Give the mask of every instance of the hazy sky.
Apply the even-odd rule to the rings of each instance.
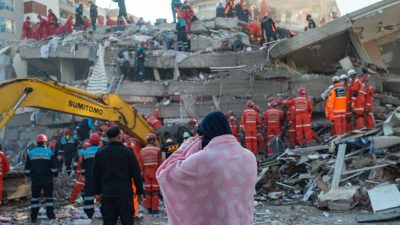
[[[171,0],[126,0],[126,5],[129,13],[139,17],[143,17],[146,21],[149,20],[154,21],[158,18],[167,18],[168,22],[172,20],[172,15],[170,7]],[[369,5],[378,2],[382,0],[337,0],[338,5],[342,15],[349,13]],[[97,0],[97,5],[98,5],[104,8],[116,8],[118,7],[117,3],[116,3],[111,0]]]

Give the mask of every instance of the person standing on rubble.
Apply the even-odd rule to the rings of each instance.
[[[43,190],[46,201],[46,212],[48,219],[52,220],[55,219],[54,209],[53,188],[53,177],[57,177],[58,173],[57,163],[55,156],[51,150],[47,148],[48,138],[43,134],[39,134],[36,139],[37,147],[34,148],[28,151],[25,166],[25,176],[29,177],[31,181],[31,189],[32,193],[31,204],[31,222],[36,223],[40,207],[40,201],[41,193]]]
[[[126,77],[124,78],[130,78],[130,74],[131,68],[130,62],[132,55],[130,51],[128,50],[124,50],[120,52],[117,57],[117,60],[120,66],[121,73]]]
[[[172,0],[171,3],[171,7],[173,18],[173,22],[176,23],[177,12],[177,8],[181,5],[181,0]]]
[[[373,100],[375,91],[373,87],[370,84],[369,78],[368,75],[364,75],[361,80],[363,84],[365,87],[366,97],[365,114],[364,119],[365,117],[365,124],[366,128],[370,129],[374,128],[375,124],[375,121],[373,113]]]
[[[126,9],[125,0],[113,0],[113,1],[118,3],[119,11],[118,19],[121,25],[122,24],[123,24],[124,17],[126,21],[126,23],[130,24],[128,23],[130,23],[127,13]]]
[[[147,135],[146,140],[148,144],[143,148],[140,151],[142,166],[143,170],[143,174],[145,186],[145,206],[147,209],[149,214],[151,214],[155,217],[159,217],[160,215],[158,207],[159,203],[160,188],[158,182],[156,178],[156,172],[161,164],[161,153],[160,149],[156,146],[157,138],[155,134],[151,133]]]
[[[68,34],[72,33],[73,22],[73,18],[71,15],[66,22],[65,25],[65,33]]]
[[[194,15],[194,13],[191,7],[188,2],[188,1],[185,0],[181,8],[182,14],[182,19],[184,19],[186,23],[187,33],[191,34],[191,22]]]
[[[287,115],[288,127],[289,145],[292,149],[293,148],[295,147],[297,142],[296,141],[296,108],[292,98],[290,99],[288,99],[287,104],[286,102],[288,108],[287,111]]]
[[[24,39],[29,39],[33,38],[33,31],[31,25],[30,17],[28,16],[27,15],[26,19],[23,24],[22,29],[22,33],[21,37],[22,41]]]
[[[284,116],[284,114],[282,110],[278,108],[278,105],[276,101],[272,101],[271,104],[271,108],[265,110],[263,115],[264,121],[264,128],[267,135],[267,141],[270,145],[270,143],[273,137],[282,135],[282,124]],[[268,153],[272,154],[272,148],[270,148]]]
[[[225,12],[224,14],[225,8],[222,3],[223,2],[219,2],[216,9],[216,17],[225,17]]]
[[[169,132],[165,132],[164,135],[165,143],[161,148],[161,161],[163,162],[173,154],[173,153],[179,149],[179,143],[173,140],[170,133]]]
[[[243,0],[239,0],[241,1],[238,1],[236,5],[234,7],[235,16],[241,21],[243,21],[244,15],[244,4]]]
[[[269,44],[272,40],[273,39],[274,41],[278,40],[277,35],[276,36],[277,29],[274,21],[268,16],[264,16],[261,24],[261,28],[263,37],[267,44]]]
[[[311,119],[312,115],[312,101],[308,98],[307,93],[307,89],[302,87],[297,90],[298,94],[297,98],[293,99],[294,106],[296,111],[296,129],[297,139],[298,143],[302,146],[304,146],[308,144],[312,141]]]
[[[247,103],[247,109],[243,111],[241,118],[240,125],[242,132],[244,132],[246,148],[255,154],[256,154],[257,150],[257,127],[261,124],[261,120],[260,116],[258,112],[254,110],[255,105],[253,101],[249,100]]]
[[[83,200],[84,198],[84,211],[89,219],[92,219],[94,212],[95,204],[94,206],[95,194],[93,180],[92,171],[94,160],[95,155],[99,149],[100,142],[100,138],[96,133],[92,133],[94,134],[91,134],[89,139],[90,147],[89,147],[84,151],[82,151],[82,167],[81,174],[84,175],[85,179],[84,178],[85,184]]]
[[[72,171],[71,166],[73,160],[77,155],[78,141],[71,130],[69,129],[65,129],[64,132],[64,137],[60,139],[58,150],[58,156],[64,155],[63,156],[66,169],[66,175],[70,175]]]
[[[332,121],[334,134],[337,135],[343,135],[346,131],[346,119],[347,97],[346,89],[344,88],[340,82],[340,77],[334,76],[332,79],[333,87],[330,91],[330,94],[326,103],[326,110],[325,108],[326,118]]]
[[[307,30],[315,29],[317,27],[315,22],[312,18],[311,14],[307,14],[306,19],[308,23],[308,24]]]
[[[39,21],[37,25],[37,29],[36,31],[38,35],[38,40],[40,40],[48,37],[49,26],[48,25],[48,21],[40,15],[37,16],[37,17]]]
[[[110,26],[115,26],[115,24],[116,24],[114,20],[113,19],[112,20],[110,16],[106,16],[106,26],[112,27]]]
[[[351,132],[353,129],[353,113],[351,107],[351,100],[352,92],[351,90],[352,88],[347,75],[346,74],[342,74],[341,76],[340,74],[340,81],[343,87],[345,87],[346,91],[347,102],[346,111],[346,132]]]
[[[116,225],[119,217],[122,225],[132,225],[134,220],[133,215],[134,210],[132,198],[133,199],[132,179],[136,187],[136,193],[138,196],[140,203],[143,199],[143,186],[139,164],[132,150],[125,146],[121,141],[121,131],[117,126],[113,126],[108,129],[106,133],[109,143],[98,151],[95,156],[93,170],[93,178],[95,193],[96,195],[101,196],[102,214],[104,224]]]
[[[234,0],[227,0],[224,13],[225,15],[225,17],[234,17],[235,13],[234,15],[234,9],[235,5]]]
[[[3,196],[3,179],[6,174],[10,171],[10,167],[9,162],[7,157],[3,151],[2,145],[0,143],[0,205],[1,207]]]
[[[178,19],[178,23],[176,24],[177,38],[177,47],[178,51],[188,51],[189,49],[189,44],[188,46],[189,41],[187,35],[187,30],[186,25],[187,25],[185,20],[179,17]]]
[[[79,195],[85,187],[85,177],[82,172],[82,165],[83,157],[83,153],[89,146],[90,148],[90,143],[88,142],[86,142],[82,144],[81,148],[78,153],[77,165],[76,172],[77,179],[72,190],[69,201],[72,204],[74,204]]]
[[[84,30],[86,30],[86,27],[85,22],[83,18],[83,14],[84,8],[83,10],[83,5],[81,2],[77,8],[76,7],[75,14],[75,29]]]
[[[143,81],[145,78],[145,65],[146,55],[145,50],[146,42],[142,41],[138,47],[137,49],[136,56],[137,71],[138,75],[138,79],[139,81]]]
[[[48,9],[48,14],[47,19],[49,26],[49,36],[52,36],[56,34],[56,32],[58,25],[58,19],[56,15],[55,15],[51,9]]]
[[[90,7],[89,14],[90,14],[91,24],[94,32],[95,30],[96,32],[96,23],[98,16],[97,6],[94,2],[90,1],[89,0]]]
[[[212,112],[205,117],[199,126],[199,136],[188,140],[170,157],[161,165],[157,172],[157,176],[164,198],[169,225],[194,224],[200,220],[199,224],[253,225],[254,197],[254,189],[257,177],[257,164],[255,156],[251,153],[245,150],[231,133],[227,119],[222,112]]]
[[[233,136],[235,136],[238,141],[240,142],[240,138],[238,122],[235,117],[235,113],[232,111],[228,111],[226,115],[226,116],[228,120],[229,125]]]
[[[357,74],[356,70],[352,69],[348,70],[348,75],[351,79],[351,84],[352,90],[351,88],[352,93],[351,104],[351,108],[355,117],[356,124],[356,128],[359,129],[363,129],[364,127],[364,123],[365,99],[365,90],[362,90],[362,86],[363,86],[362,82],[357,78]]]

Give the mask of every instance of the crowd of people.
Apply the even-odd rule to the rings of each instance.
[[[37,16],[38,21],[35,25],[31,22],[31,18],[27,16],[23,24],[22,29],[22,34],[21,39],[34,39],[39,40],[44,39],[50,36],[57,35],[62,35],[72,33],[73,30],[86,30],[90,29],[95,32],[97,26],[122,26],[126,24],[134,24],[136,23],[133,17],[127,15],[125,4],[125,0],[115,0],[118,2],[119,10],[119,14],[117,20],[112,19],[110,16],[106,16],[106,18],[98,14],[97,5],[93,2],[89,0],[89,18],[84,15],[84,7],[82,3],[79,4],[75,11],[75,21],[72,16],[68,17],[65,23],[61,23],[61,22],[53,12],[50,8],[47,13],[47,18],[41,15]],[[137,23],[143,22],[143,18]]]

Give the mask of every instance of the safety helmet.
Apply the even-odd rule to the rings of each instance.
[[[36,137],[36,141],[37,143],[42,142],[48,142],[47,136],[44,134],[40,134]]]
[[[298,87],[297,92],[301,95],[306,95],[307,93],[307,89],[303,87],[299,88]]]
[[[192,119],[189,119],[188,124],[191,125],[195,125],[197,122],[198,121],[194,118],[190,118]]]
[[[247,106],[252,108],[252,106],[253,108],[255,104],[254,103],[252,100],[250,100],[247,102]]]
[[[147,141],[156,140],[156,138],[157,138],[155,134],[151,133],[149,133],[146,137],[146,139]]]
[[[345,74],[341,74],[339,78],[340,78],[341,81],[348,80],[348,76]]]
[[[369,82],[369,77],[366,75],[365,75],[361,78],[361,82],[364,83]]]
[[[82,144],[81,148],[84,149],[88,149],[86,148],[90,147],[90,143],[86,142]]]
[[[335,83],[340,81],[340,77],[338,76],[333,76],[332,78],[332,82]]]
[[[274,97],[270,97],[267,99],[268,103],[270,103],[276,99]]]
[[[90,135],[89,140],[90,144],[93,145],[98,145],[100,142],[100,138],[98,134],[96,133],[94,133]]]
[[[234,112],[232,111],[228,111],[227,114],[229,116],[235,116]]]
[[[72,135],[73,134],[71,130],[69,129],[65,129],[64,132],[65,135]]]
[[[347,75],[351,77],[356,75],[357,73],[354,69],[350,69],[347,73]]]
[[[271,104],[271,106],[275,107],[279,105],[278,104],[276,101],[272,101]]]

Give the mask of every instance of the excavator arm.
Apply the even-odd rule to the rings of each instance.
[[[32,78],[33,79],[18,79],[7,81],[0,83],[0,129],[4,127],[7,123],[14,115],[16,110],[21,107],[30,107],[54,111],[102,120],[114,122],[120,126],[122,130],[128,134],[139,139],[142,143],[146,143],[146,138],[147,134],[154,131],[153,129],[137,111],[136,109],[125,102],[117,94],[109,94],[97,95],[54,81],[44,81]]]

